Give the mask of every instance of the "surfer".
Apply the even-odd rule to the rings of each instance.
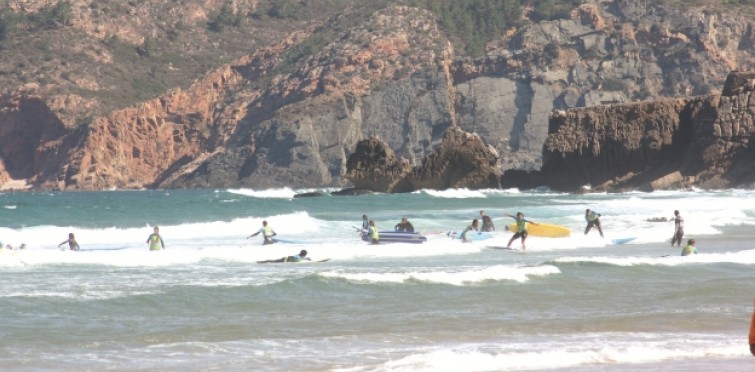
[[[467,238],[466,236],[469,231],[478,231],[478,227],[479,223],[478,219],[473,219],[472,224],[466,227],[464,231],[461,234],[461,238],[463,242],[468,242]]]
[[[74,233],[69,233],[68,238],[68,239],[59,244],[58,247],[59,247],[67,243],[69,247],[69,250],[79,251],[80,247],[76,240],[75,241]]]
[[[153,230],[153,234],[151,234],[148,238],[146,242],[150,244],[150,251],[154,251],[162,249],[166,249],[162,238],[159,233],[159,227],[155,226]]]
[[[696,248],[694,243],[696,243],[694,239],[689,239],[687,245],[683,248],[681,252],[681,256],[686,256],[699,253],[698,252]]]
[[[247,237],[247,239],[256,236],[262,232],[263,238],[263,245],[273,244],[275,242],[272,238],[278,234],[269,226],[266,220],[262,221],[262,228],[255,233]]]
[[[369,222],[368,217],[365,213],[362,217],[362,230],[366,232],[369,228]]]
[[[601,238],[603,238],[603,234],[599,219],[602,215],[590,210],[591,209],[586,209],[585,214],[585,218],[587,225],[584,234],[587,235],[590,230],[593,226],[596,227],[600,234]]]
[[[679,247],[681,244],[684,233],[684,220],[680,214],[678,210],[675,210],[673,219],[675,226],[674,234],[673,234],[671,242],[671,247],[676,243]]]
[[[308,252],[305,250],[301,250],[299,254],[297,255],[289,256],[285,257],[275,260],[271,260],[257,261],[257,263],[277,263],[292,262],[311,261],[311,259],[307,256]]]
[[[537,223],[524,219],[524,214],[518,211],[516,216],[506,214],[506,216],[513,217],[516,221],[516,231],[507,244],[507,248],[510,248],[511,245],[516,239],[521,238],[522,248],[523,252],[526,248],[525,242],[528,234],[526,227],[526,223],[530,223],[536,225]]]
[[[410,223],[406,217],[401,218],[401,222],[395,225],[394,230],[400,232],[408,232],[412,233],[414,232],[414,228],[412,224]]]
[[[484,210],[482,210],[478,213],[480,213],[480,219],[482,220],[482,224],[481,231],[486,232],[495,231],[495,228],[492,221],[491,217],[485,214]]]
[[[365,233],[369,236],[370,244],[379,244],[379,234],[374,220],[369,220],[368,224],[368,228]]]

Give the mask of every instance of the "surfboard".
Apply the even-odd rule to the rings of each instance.
[[[632,241],[636,239],[636,237],[626,237],[622,238],[613,239],[611,244],[617,245],[624,244]]]
[[[305,244],[304,242],[295,240],[283,239],[276,238],[272,238],[272,239],[274,243],[289,244]]]
[[[519,249],[507,247],[505,246],[486,246],[486,248],[491,249],[500,250],[519,251]]]
[[[257,261],[258,264],[277,263],[297,264],[310,263],[318,263],[327,262],[331,260],[331,258],[326,258],[326,259],[310,261],[305,260],[296,262],[285,262],[281,261],[277,262],[263,261]]]
[[[543,223],[539,223],[536,225],[531,223],[527,223],[526,228],[530,236],[544,237],[553,238],[566,237],[570,236],[571,231],[568,227],[562,226]],[[517,227],[515,222],[507,226],[509,231],[516,231]]]
[[[466,240],[485,240],[494,237],[494,233],[487,232],[469,231],[466,235]],[[461,239],[461,235],[464,231],[453,231],[448,233],[448,236],[454,239]]]

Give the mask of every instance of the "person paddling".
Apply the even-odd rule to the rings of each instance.
[[[257,263],[275,263],[292,262],[311,261],[311,259],[307,256],[308,252],[305,250],[301,250],[299,254],[297,255],[289,256],[274,260],[271,260],[257,261]]]

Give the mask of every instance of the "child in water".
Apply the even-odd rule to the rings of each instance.
[[[682,249],[681,256],[685,256],[695,254],[699,253],[698,252],[695,246],[695,242],[696,243],[694,239],[689,239],[688,244]]]

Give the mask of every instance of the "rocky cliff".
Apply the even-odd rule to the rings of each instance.
[[[544,144],[544,163],[538,180],[560,190],[577,191],[584,186],[596,191],[620,191],[639,188],[649,190],[695,186],[707,188],[752,187],[755,180],[753,165],[755,154],[749,145],[755,134],[755,73],[737,72],[729,75],[722,94],[628,104],[572,109],[554,112],[550,119],[550,133]],[[521,174],[510,173],[508,177],[521,177]]]
[[[413,168],[438,147],[446,130],[452,127],[477,134],[499,154],[501,169],[539,169],[542,162],[551,111],[655,98],[716,94],[730,68],[755,69],[753,25],[751,18],[694,9],[679,10],[650,3],[609,1],[583,3],[563,19],[526,23],[487,44],[485,57],[474,59],[464,57],[431,11],[403,5],[389,5],[355,23],[347,16],[361,7],[344,7],[340,15],[309,22],[284,35],[279,29],[270,33],[277,41],[264,41],[256,29],[250,51],[188,84],[156,97],[109,110],[108,92],[119,85],[103,77],[65,75],[60,84],[7,86],[0,102],[0,181],[21,179],[40,189],[88,189],[160,187],[306,187],[346,185],[347,158],[360,140],[377,135]],[[679,136],[692,136],[697,127],[682,119],[710,111],[719,104],[699,97],[690,107],[673,97],[661,111],[678,114],[681,120],[634,124],[632,131],[658,130],[650,146],[598,152],[594,168],[579,170],[593,186],[633,172],[644,161],[663,160],[668,152],[678,155],[679,142],[666,136],[666,128],[679,127]],[[149,35],[139,35],[140,25],[129,23],[113,45],[106,19],[112,12],[88,5],[73,9],[97,16],[76,15],[75,31],[99,35],[113,46],[132,40],[143,49],[151,45],[145,42],[180,29],[174,19]],[[82,49],[81,58],[92,58],[102,64],[74,71],[107,71],[119,61],[99,44]],[[193,10],[180,8],[162,13],[206,21],[221,2],[188,1]],[[161,12],[130,1],[126,11],[148,18]],[[592,152],[604,134],[587,131],[578,137]],[[233,2],[235,9],[254,14],[258,1]],[[613,171],[613,159],[629,156],[633,165]],[[648,102],[629,105],[648,116],[655,110]],[[177,36],[211,41],[214,33],[192,33]],[[567,149],[545,151],[547,159],[572,153]],[[166,77],[177,72],[166,67]]]

